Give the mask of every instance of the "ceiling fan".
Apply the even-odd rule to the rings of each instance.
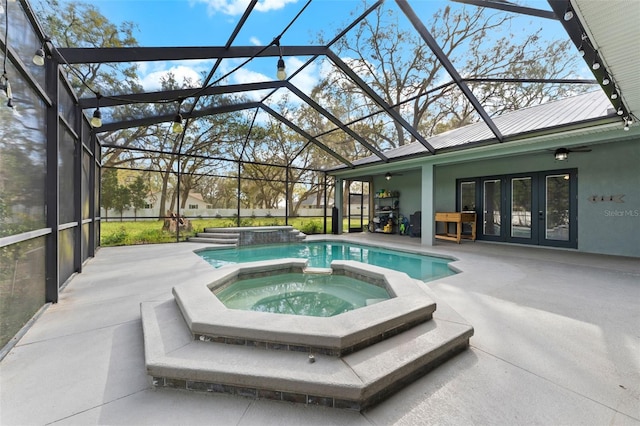
[[[385,174],[385,178],[388,182],[393,176],[402,176],[402,174],[400,173],[393,173],[388,172]]]
[[[578,146],[580,147],[575,147],[570,149],[566,148],[559,148],[555,150],[554,151],[554,156],[556,160],[561,161],[567,160],[568,156],[570,152],[591,152],[591,148],[590,148],[586,146]]]

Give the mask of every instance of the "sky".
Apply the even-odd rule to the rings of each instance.
[[[246,8],[249,1],[219,0],[95,0],[91,3],[114,23],[126,21],[135,22],[137,28],[134,34],[140,46],[224,46]],[[327,31],[332,36],[349,21],[349,11],[361,8],[359,0],[314,0],[281,38],[281,45],[301,45],[316,44],[318,31]],[[307,0],[260,0],[234,42],[234,46],[267,46],[292,21],[305,4]],[[160,75],[169,67],[176,76],[199,77],[198,70],[210,70],[213,61],[192,61],[188,63],[152,63],[140,64],[144,84],[146,89],[157,88]],[[276,59],[258,61],[233,76],[237,83],[273,79],[275,73]],[[303,59],[285,58],[290,70]],[[228,69],[232,67],[231,61],[225,61]]]
[[[92,0],[92,4],[113,23],[132,22],[137,26],[134,35],[140,46],[150,47],[173,46],[224,46],[245,10],[249,0]],[[361,0],[312,0],[299,17],[295,18],[305,5],[308,0],[260,0],[234,42],[234,46],[266,46],[294,20],[281,39],[281,46],[318,44],[318,34],[324,32],[326,39],[331,39],[361,14],[364,8]],[[208,73],[214,62],[208,61],[153,62],[138,63],[141,82],[146,91],[160,90],[160,78],[170,70],[180,82],[184,78],[190,78],[194,81],[201,79],[202,73]],[[234,84],[271,80],[275,79],[276,58],[257,58],[228,77],[227,83]],[[408,3],[425,22],[439,8],[447,4],[453,7],[463,7],[460,3],[437,0],[412,0]],[[308,94],[323,70],[322,63],[317,61],[305,69],[293,82]],[[550,10],[547,0],[518,0],[519,5]],[[284,56],[289,73],[307,59]],[[234,68],[244,60],[224,60],[220,70],[223,74]],[[532,25],[530,16],[522,19],[522,28]],[[394,0],[387,0],[384,6],[397,7]],[[556,35],[563,37],[567,35],[557,33],[561,26],[554,22]]]

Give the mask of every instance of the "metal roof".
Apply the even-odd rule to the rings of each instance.
[[[522,109],[496,117],[494,121],[507,140],[526,134],[534,134],[538,131],[593,121],[598,119],[615,118],[616,114],[605,94],[599,90],[570,98]],[[429,142],[437,151],[459,147],[469,144],[476,146],[479,142],[492,143],[498,142],[491,132],[481,121],[461,128],[452,130],[429,138]],[[401,147],[383,152],[390,159],[400,159],[404,157],[430,154],[420,143],[412,143]],[[363,159],[354,161],[354,165],[372,164],[380,161],[374,155]]]

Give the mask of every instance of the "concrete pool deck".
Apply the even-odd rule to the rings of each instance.
[[[59,303],[48,307],[0,363],[0,425],[63,424],[125,424],[316,425],[521,424],[640,425],[640,260],[541,248],[473,242],[459,244],[440,242],[434,247],[421,247],[418,239],[380,234],[353,234],[337,238],[456,257],[455,267],[465,272],[427,283],[428,289],[462,315],[476,329],[468,349],[374,407],[361,412],[245,398],[220,394],[205,394],[169,389],[153,389],[144,367],[144,352],[140,314],[140,302],[169,300],[173,285],[200,280],[214,271],[192,251],[208,245],[195,243],[103,248],[61,292]]]

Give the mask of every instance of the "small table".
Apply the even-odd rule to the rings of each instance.
[[[435,214],[436,229],[437,227],[437,222],[444,222],[444,233],[439,234],[436,232],[435,238],[457,242],[459,244],[462,238],[475,241],[476,237],[476,213],[452,212],[441,212]],[[471,235],[462,234],[462,223],[471,223]],[[456,233],[449,233],[449,223],[456,223]]]

